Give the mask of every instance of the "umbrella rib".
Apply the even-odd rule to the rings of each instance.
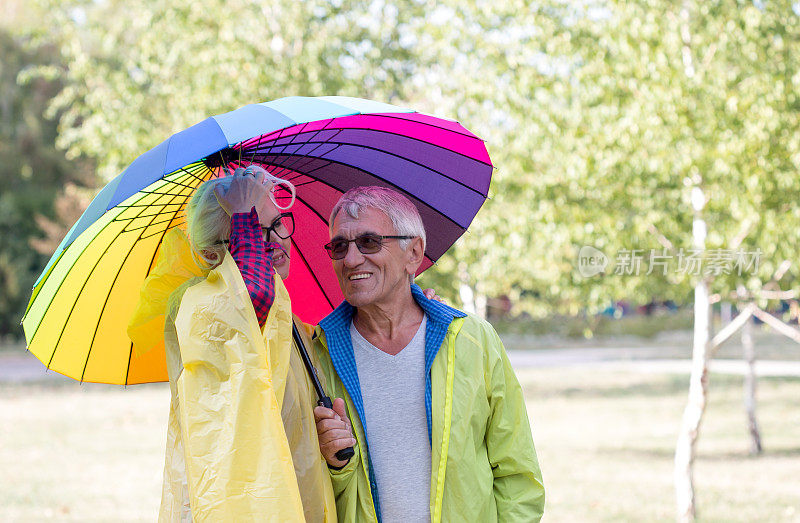
[[[197,161],[182,167],[174,171],[169,175],[175,174],[179,171],[181,171],[190,177],[196,180],[202,182],[204,177],[196,175],[193,171],[202,172],[210,170],[206,164],[202,161]]]
[[[170,226],[165,227],[163,231],[157,231],[153,233],[146,235],[142,236],[141,239],[148,239],[158,234],[165,233],[169,230],[175,227],[179,227],[185,223],[186,223],[186,220],[177,221],[173,220]],[[175,210],[176,214],[181,211],[176,211]]]
[[[423,164],[404,157],[375,148],[366,146],[357,146],[360,148],[364,148],[379,151],[385,154],[399,158],[424,168],[463,187],[484,197],[487,197],[482,192],[450,176]],[[374,172],[366,171],[348,163],[340,162],[326,158],[323,156],[319,156],[315,158],[323,159],[336,164],[349,166],[377,176]],[[335,150],[335,148],[325,153],[325,155]],[[343,145],[352,145],[350,144],[338,144],[337,147]],[[265,156],[269,156],[271,154],[265,154]]]
[[[334,127],[327,130],[335,130],[339,131],[329,139],[318,143],[338,143],[331,141],[335,136],[346,130],[367,131],[371,133],[379,133],[397,136],[432,146],[469,159],[469,160],[489,166],[493,166],[491,164],[474,158],[441,145],[408,135],[387,130],[352,128],[338,128]],[[374,147],[358,144],[344,144],[347,145],[352,145],[356,147],[361,147],[374,149]],[[298,143],[315,143],[312,137],[303,142]],[[285,147],[293,144],[278,145],[266,147]],[[476,137],[474,139],[484,143],[484,141]],[[265,145],[269,142],[266,142],[260,145]],[[297,141],[292,145],[297,145]]]
[[[195,187],[191,185],[185,184],[187,183],[182,183],[176,180],[172,180],[165,176],[164,180],[177,186],[189,189],[194,189]]]
[[[221,149],[218,151],[217,152],[219,153],[221,160],[220,168],[224,169],[227,163],[221,151],[223,150]]]
[[[70,317],[74,310],[77,300],[72,305],[65,321],[61,328],[61,332],[54,346],[54,348],[46,367],[49,370],[61,339],[65,330]],[[110,247],[112,242],[108,244],[95,263],[86,279],[81,286],[81,288],[78,292],[78,296],[82,293],[91,275],[94,271],[102,258]],[[67,278],[65,276],[51,295],[47,308],[49,307],[58,292],[63,285]],[[68,272],[70,272],[79,259],[83,256],[91,243],[90,241],[76,257]],[[33,343],[37,335],[42,324],[41,319],[31,337],[31,341],[29,345]],[[119,223],[113,219],[108,222],[98,234],[114,223]],[[132,220],[139,216],[141,212],[130,219]]]
[[[194,163],[179,168],[164,176],[163,179],[172,183],[188,188],[195,188],[191,185],[180,181],[185,175],[199,182],[205,180],[200,176],[198,176],[189,169],[193,169],[199,171],[208,170],[207,166],[201,162],[192,162]],[[184,173],[183,175],[179,175],[179,173]]]
[[[430,169],[434,172],[484,196],[486,195],[459,181],[445,174],[402,156],[373,147],[364,145],[346,144],[342,142],[335,142],[331,140],[345,130],[351,128],[328,127],[338,119],[333,117],[323,127],[315,131],[309,139],[302,142],[293,141],[303,132],[308,123],[302,125],[300,132],[293,134],[288,143],[280,145],[266,145],[271,141],[283,138],[283,132],[289,128],[284,128],[279,131],[279,136],[268,141],[262,141],[263,135],[254,144],[245,146],[240,142],[240,148],[254,148],[251,157],[251,163],[258,153],[282,155],[289,145],[318,143],[317,147],[302,155],[296,155],[297,161],[287,165],[279,165],[283,169],[290,168],[296,171],[293,167],[299,160],[308,156],[324,144],[334,144],[338,146],[325,154],[333,151],[340,145],[350,145],[380,151]],[[389,134],[421,142],[466,158],[471,161],[492,167],[491,164],[471,157],[457,151],[411,136],[385,130],[370,129],[371,132]],[[374,114],[370,116],[379,116],[385,118],[391,118],[425,125],[478,140],[485,143],[485,141],[473,135],[434,125],[428,122],[419,122],[385,114]],[[324,141],[314,142],[314,138],[325,130],[337,130],[336,134]],[[281,148],[280,152],[265,151],[273,148]],[[296,156],[290,153],[285,156]]]
[[[340,162],[336,162],[325,158],[319,158],[329,163],[306,172],[301,173],[297,171],[299,175],[309,176],[316,171],[327,167],[332,164],[343,165],[356,169],[386,183],[424,205],[435,213],[457,226],[463,231],[466,231],[466,228],[444,213],[435,207],[426,203],[416,196],[375,174]],[[323,184],[343,194],[343,189],[326,181],[316,178],[314,182]],[[270,165],[276,165],[280,166],[281,164],[274,162],[261,162]],[[485,198],[486,195],[484,195],[478,191],[474,191]]]
[[[326,126],[314,132],[310,139],[299,143],[303,144],[316,143],[312,140],[324,130],[326,130]],[[278,154],[282,154],[288,146],[298,144],[298,142],[292,142],[296,137],[300,136],[302,132],[293,135],[288,143],[282,146],[284,150]],[[325,143],[335,143],[328,140],[324,141],[320,141],[316,147],[304,155],[304,157],[308,157]],[[253,158],[259,152],[261,143],[259,146],[254,149]],[[331,138],[335,137],[343,131],[340,128]],[[293,163],[285,167],[296,170]],[[300,161],[302,157],[298,156],[298,159],[295,163]],[[273,147],[282,147],[277,145]]]
[[[341,116],[327,120],[324,126],[314,132],[310,139],[302,142],[295,142],[296,138],[300,135],[310,122],[280,129],[277,133],[274,131],[249,140],[238,143],[239,150],[254,149],[250,160],[252,164],[258,154],[269,154],[284,155],[284,152],[289,145],[306,144],[314,144],[313,139],[325,130],[337,130],[331,139],[346,129],[351,128],[330,127]],[[287,165],[277,164],[283,171],[290,169],[297,171],[293,167],[298,161],[325,144],[350,145],[376,150],[411,162],[426,168],[485,197],[486,195],[459,181],[445,174],[402,156],[369,146],[333,142],[329,139],[325,141],[320,141],[318,146],[308,153],[301,155],[288,154],[285,156],[296,156],[298,160]],[[435,125],[429,122],[421,122],[404,118],[390,114],[369,113],[365,115],[361,115],[393,119],[420,124],[474,139],[484,143],[486,142],[475,135]],[[471,157],[457,151],[417,138],[403,134],[384,130],[368,129],[372,132],[389,134],[421,142],[466,158],[471,161],[492,167],[491,164]],[[292,134],[290,141],[285,144],[271,146],[266,144],[284,137],[285,130],[300,127],[300,131]],[[265,152],[273,148],[281,148],[281,152]],[[274,136],[269,140],[264,140],[264,136]],[[421,113],[408,113],[412,114],[423,114]]]
[[[136,209],[140,212],[136,217],[132,218],[128,217],[122,218],[117,217],[112,220],[118,222],[128,221],[133,219],[144,218],[155,215],[172,212],[171,208],[184,206],[184,203],[176,203],[160,204],[153,203],[149,204],[117,205],[117,207],[121,209]],[[186,197],[186,195],[169,195],[173,197]],[[153,212],[149,214],[144,214],[144,212],[152,209]]]
[[[171,222],[174,218],[174,215],[172,218],[168,218],[157,222],[151,222],[144,225],[131,228],[125,228],[122,232],[130,232],[147,229],[149,227]],[[149,216],[142,217],[144,218],[151,217],[157,217],[165,213],[164,212],[160,212]],[[179,209],[175,211],[166,211],[166,215],[167,214],[172,213],[176,213],[180,211]],[[183,196],[174,195],[173,198],[178,198]],[[126,220],[113,220],[121,222]]]
[[[458,155],[463,156],[473,161],[491,166],[491,164],[471,157],[448,148],[425,140],[404,134],[388,130],[376,129],[366,129],[351,127],[329,127],[327,123],[326,126],[314,132],[314,135],[307,140],[300,142],[291,141],[285,144],[270,146],[268,147],[281,147],[285,148],[290,145],[296,145],[299,143],[316,143],[312,140],[323,130],[335,130],[338,132],[330,138],[332,138],[346,130],[365,130],[374,133],[380,133],[403,137],[412,140],[428,144],[435,147],[446,150]],[[485,144],[485,141],[473,135],[469,135],[423,122],[414,122],[426,125],[459,135],[474,139]],[[273,142],[284,137],[280,136],[270,140],[258,143],[255,147],[257,148],[270,142]],[[292,140],[303,132],[302,131],[292,136]],[[333,143],[330,139],[319,143]],[[411,121],[400,118],[397,118],[406,121]],[[374,115],[378,117],[384,115]]]
[[[153,191],[141,190],[134,194],[165,196],[174,196],[177,194],[169,192]],[[137,206],[134,204],[126,205],[120,204],[114,207],[120,207],[124,208]],[[154,204],[146,204],[146,206],[156,205]]]
[[[301,126],[301,133],[305,131],[305,130],[309,125],[312,122],[307,122],[300,124]],[[300,134],[300,133],[295,133],[290,140],[290,144],[293,139],[294,141],[294,137]]]
[[[49,369],[56,352],[61,339],[66,329],[66,327],[77,303],[77,296],[76,299],[72,304],[69,312],[64,323],[61,328],[61,332],[54,346],[53,352],[48,363],[47,368]],[[99,257],[98,257],[89,273],[80,288],[77,295],[79,297],[103,257],[108,251],[113,243],[112,239],[108,244]],[[73,267],[74,269],[74,263],[70,270],[70,273]],[[85,251],[85,250],[81,253],[81,257]],[[35,338],[36,333],[34,335]]]
[[[295,124],[273,131],[268,132],[264,134],[250,138],[246,140],[239,142],[238,147],[248,148],[279,139],[284,137],[287,130],[298,128],[305,129],[312,122],[307,122],[299,124]],[[333,118],[327,119],[327,122],[316,132],[320,132],[326,129],[329,124],[337,118]],[[291,140],[303,132],[301,129],[300,133],[293,133]],[[323,120],[316,120],[317,123]]]
[[[291,178],[287,178],[291,181],[295,179],[302,174],[298,169],[304,168],[307,165],[312,162],[318,158],[306,158],[309,160],[298,167],[299,160],[293,163],[293,167],[285,166],[281,165],[283,164],[278,164],[284,171],[289,172],[297,174]],[[326,159],[322,159],[327,162],[327,165],[330,165],[330,162]]]
[[[323,154],[327,154],[335,150],[340,146],[345,145],[366,149],[375,150],[383,153],[409,162],[429,170],[466,188],[469,190],[486,197],[482,192],[472,187],[465,183],[455,179],[450,176],[423,164],[402,156],[377,148],[364,145],[357,145],[345,143],[323,142],[324,143],[330,143],[337,146]],[[274,155],[279,156],[295,156],[301,158],[309,157],[305,155],[283,154],[268,152],[260,152],[261,157]],[[321,155],[313,158],[325,159],[330,162],[357,168],[349,164],[332,160]],[[491,168],[490,165],[454,152],[471,160]],[[369,172],[361,169],[364,172]]]
[[[386,183],[397,190],[409,196],[414,200],[418,201],[434,212],[458,227],[463,231],[467,229],[457,222],[452,218],[435,207],[426,203],[418,197],[399,187],[395,184],[373,173],[340,162],[324,159],[329,162],[327,165],[321,166],[306,172],[300,174],[307,176],[316,171],[327,167],[331,164],[344,165],[358,170]],[[316,178],[314,181],[321,183],[341,193],[346,192],[341,188],[336,186],[326,181]],[[479,192],[479,191],[472,190],[485,198],[486,196]]]
[[[58,286],[55,290],[51,295],[47,307],[44,308],[48,310],[50,306],[56,295],[60,289],[64,282],[65,278],[58,284]],[[36,328],[31,336],[31,340],[28,346],[29,346],[33,343],[41,325],[44,318],[42,318],[37,325]],[[76,262],[83,254],[88,246],[88,244],[76,258]],[[55,348],[54,351],[51,355],[50,359],[47,365],[48,370],[51,362],[55,352]],[[113,223],[111,220],[104,228]],[[43,286],[45,282],[42,282]],[[38,295],[41,296],[41,294]],[[74,267],[74,262],[73,265]],[[71,266],[70,269],[71,271]],[[52,275],[52,270],[51,273]],[[60,341],[60,336],[59,339]]]
[[[320,130],[328,129],[330,124],[341,118],[347,118],[357,116],[373,117],[400,120],[404,122],[410,122],[415,124],[422,125],[461,135],[469,138],[473,138],[485,143],[485,141],[462,126],[466,132],[451,129],[429,122],[408,119],[398,115],[414,114],[444,120],[438,117],[414,111],[409,113],[361,113],[353,115],[345,115],[329,118],[327,123]],[[278,138],[283,137],[283,132],[289,129],[292,129],[300,125],[307,126],[309,122],[304,124],[296,124],[283,128],[278,131],[272,131],[261,136],[272,135],[278,133]],[[460,125],[459,121],[449,120]]]
[[[289,141],[284,147],[288,146],[288,145],[292,144],[292,140],[298,135],[304,132],[304,131],[308,126],[310,122],[304,122],[306,123],[296,125],[301,129],[299,133],[294,133],[291,137]],[[285,130],[289,128],[282,128],[281,133]],[[257,151],[257,146],[256,149]]]
[[[114,286],[123,268],[133,249],[129,249],[119,266],[116,274],[109,287],[98,318],[93,335],[89,344],[89,350],[86,357],[83,370],[81,374],[81,381],[82,383],[90,357],[91,357],[93,345],[107,304]],[[141,230],[143,233],[147,226],[138,229],[124,230],[121,232],[130,232],[134,230]],[[142,233],[133,243],[135,243],[142,239]],[[151,221],[151,223],[158,215],[157,213]],[[173,214],[173,219],[177,212],[176,210]],[[126,384],[127,382],[127,370],[126,372]],[[176,194],[173,198],[178,198]],[[167,229],[166,227],[164,232],[165,234]],[[129,356],[129,363],[130,361],[130,354]],[[158,223],[164,223],[163,221]]]
[[[401,116],[393,116],[396,114],[418,114],[422,116],[428,116],[433,118],[442,119],[438,117],[416,112],[410,113],[369,113],[365,116],[370,116],[400,120],[428,126],[468,137],[477,139],[485,143],[485,141],[467,130],[467,133],[447,128],[428,122],[423,122],[400,117]],[[460,125],[461,123],[454,120],[450,120]]]
[[[409,139],[421,143],[429,145],[433,147],[453,154],[465,158],[470,161],[490,167],[493,167],[492,164],[473,158],[467,155],[440,145],[404,135],[387,131],[373,130],[369,131],[373,133],[382,133]],[[308,144],[320,143],[320,145],[327,144],[334,144],[338,146],[345,145],[360,148],[380,151],[386,154],[407,160],[420,165],[423,165],[401,155],[378,148],[373,146],[355,143],[339,142],[333,141],[334,135],[332,138],[322,142],[315,142],[311,140],[303,143]],[[282,154],[271,152],[267,153],[262,150],[257,151],[262,154]],[[301,157],[308,156],[308,154],[296,155],[289,153],[288,155]],[[276,148],[284,146],[277,145],[273,146],[266,146],[269,148],[274,147]],[[326,154],[336,149],[324,153]],[[438,173],[444,175],[443,173]]]
[[[301,187],[315,183],[318,183],[318,181],[313,179],[305,182],[295,183],[293,184],[296,188]],[[288,180],[291,181],[298,178],[304,175],[300,174],[296,174],[298,175],[292,178]]]
[[[239,146],[243,148],[253,148],[253,154],[251,157],[251,162],[259,150],[262,145],[272,142],[283,137],[283,132],[289,128],[287,127],[280,130],[277,137],[268,140],[264,137],[275,133],[272,133],[259,136],[253,144],[243,145],[247,142],[240,142]],[[298,124],[301,130],[297,133],[293,133],[288,143],[283,146],[284,149],[290,145],[296,144],[295,139],[304,133],[310,122],[307,122],[303,124]],[[330,119],[320,128],[313,132],[312,138],[314,138],[327,128],[334,119]],[[314,152],[318,147],[309,152]],[[341,130],[334,135],[334,136],[338,135]],[[291,164],[288,168],[293,168]],[[299,142],[301,143],[308,143],[307,142]],[[320,147],[323,142],[320,142]]]
[[[55,290],[51,295],[47,307],[44,309],[48,309],[56,295],[64,283],[66,277],[59,282],[58,286]],[[88,248],[91,243],[90,241],[76,257],[73,263],[68,272],[71,271],[74,265],[83,255]],[[29,345],[33,343],[41,325],[41,321],[40,321],[31,337],[31,341]],[[98,232],[98,234],[104,230],[108,227],[113,223],[118,223],[116,220],[112,219]],[[47,367],[49,370],[49,365],[53,358],[55,353],[55,348],[48,363]],[[110,243],[103,252],[104,255],[110,246]],[[85,281],[79,293],[79,295],[86,283]],[[70,246],[66,246],[64,250],[66,251]],[[138,215],[132,218],[130,219],[135,219]],[[57,344],[60,339],[61,335],[56,343]],[[44,282],[41,283],[44,285]],[[64,325],[66,325],[66,321],[65,323]],[[63,336],[63,330],[62,333]],[[102,258],[102,253],[101,256]],[[52,275],[52,270],[51,273]],[[87,280],[88,282],[88,277]],[[73,306],[74,308],[74,303]],[[70,314],[71,316],[71,311]]]
[[[129,342],[129,347],[128,362],[127,362],[125,375],[124,384],[126,387],[128,384],[129,374],[131,361],[134,348],[133,346],[133,342]]]
[[[128,385],[130,366],[131,361],[134,348],[133,342],[130,343],[128,362],[126,369],[125,380],[125,385]],[[163,236],[173,227],[167,227],[163,231],[157,232],[152,235],[142,238],[148,238],[154,235],[161,234],[162,236],[162,240],[159,241],[159,245],[163,241]],[[153,264],[157,253],[159,249],[155,249],[148,268],[148,276]],[[195,176],[198,182],[202,183],[207,180],[205,180],[199,177]],[[211,174],[216,174],[210,169],[206,169]],[[173,215],[173,221],[180,210]]]
[[[273,146],[269,145],[265,145],[270,142],[258,143],[254,148],[253,157],[261,151],[261,147],[265,146],[269,148],[276,147],[282,147],[283,150],[278,154],[282,154],[289,145],[298,145],[298,143],[292,141],[303,132],[293,135],[288,143],[282,146],[276,145]],[[286,166],[287,168],[297,170],[293,168],[295,164],[305,157],[310,157],[311,153],[312,153],[327,143],[334,143],[329,140],[324,141],[320,141],[316,147],[302,156],[298,155],[295,163]],[[314,132],[315,133],[307,140],[299,143],[302,144],[317,143],[312,140],[317,137],[325,129],[324,127]],[[330,138],[333,138],[342,132],[341,128]]]

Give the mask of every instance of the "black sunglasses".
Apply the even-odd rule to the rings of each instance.
[[[262,233],[265,241],[269,241],[271,232],[280,238],[285,239],[291,237],[295,229],[293,214],[290,212],[284,212],[274,219],[270,225],[266,227],[261,226]],[[230,240],[222,240],[215,243],[217,244],[229,244]]]
[[[335,239],[324,246],[330,258],[334,260],[339,260],[345,258],[349,249],[350,242],[355,243],[359,251],[363,254],[373,254],[379,252],[383,246],[384,240],[393,239],[411,239],[416,236],[405,236],[391,235],[385,236],[367,233],[359,236],[351,240],[339,239]]]

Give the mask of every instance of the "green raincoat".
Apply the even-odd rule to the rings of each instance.
[[[432,521],[514,521],[535,522],[541,519],[544,506],[544,489],[522,391],[500,339],[489,323],[473,316],[452,318],[431,367],[431,434],[432,448],[430,510]],[[324,322],[317,328],[314,346],[319,360],[319,371],[328,383],[330,397],[343,397],[356,439],[355,456],[340,470],[330,469],[339,521],[352,522],[378,521],[371,488],[366,436],[353,400],[336,371],[328,347],[328,333]],[[342,324],[352,316],[352,308],[345,302],[345,315],[340,315]],[[416,291],[414,296],[428,315],[430,304],[421,302]]]

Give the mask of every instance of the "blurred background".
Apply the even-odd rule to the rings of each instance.
[[[545,520],[556,521],[655,521],[675,518],[673,458],[691,379],[697,288],[705,289],[701,304],[714,310],[707,335],[719,334],[751,303],[780,323],[768,328],[758,316],[719,349],[711,374],[694,471],[698,519],[709,521],[800,521],[800,333],[797,329],[800,201],[800,3],[780,1],[450,1],[390,0],[278,1],[4,0],[0,6],[0,406],[0,520],[154,520],[158,507],[169,392],[165,385],[114,387],[75,383],[50,374],[27,353],[20,323],[34,282],[54,250],[99,189],[138,156],[172,134],[212,115],[284,96],[343,95],[374,99],[457,120],[484,139],[496,168],[489,198],[467,234],[420,280],[455,305],[489,318],[503,337],[525,390],[548,494]],[[753,435],[755,376],[758,380],[758,449]]]

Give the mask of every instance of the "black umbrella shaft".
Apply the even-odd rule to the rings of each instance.
[[[332,410],[332,400],[325,394],[301,337],[296,325],[293,320],[292,324],[293,336],[308,373],[312,381],[318,397],[318,405]],[[336,452],[336,458],[342,461],[347,461],[354,455],[354,451],[353,447],[347,447]]]
[[[306,349],[296,325],[293,321],[292,323],[293,336],[299,350],[301,357],[314,386],[320,404],[324,403],[324,399],[327,398]],[[329,409],[330,405],[322,405]]]

